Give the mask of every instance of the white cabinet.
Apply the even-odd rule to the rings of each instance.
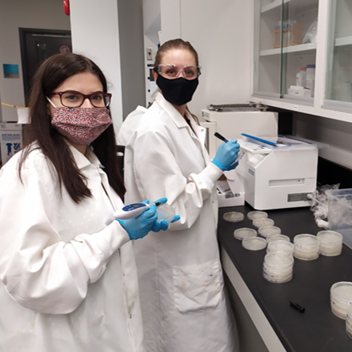
[[[253,0],[253,9],[254,37],[253,44],[253,73],[252,100],[274,106],[282,108],[344,121],[352,122],[352,0]],[[297,73],[308,67],[307,76],[314,75],[314,81],[307,79],[306,85],[296,78]]]

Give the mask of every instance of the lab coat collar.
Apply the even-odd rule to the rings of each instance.
[[[83,168],[92,164],[100,168],[102,168],[103,167],[100,162],[99,160],[93,152],[88,146],[86,154],[85,156],[69,143],[68,144],[77,165],[78,169],[83,169]]]
[[[189,126],[183,117],[176,109],[176,108],[163,97],[162,93],[158,92],[157,97],[156,95],[155,101],[160,105],[162,109],[168,113],[168,114],[172,119],[178,128],[186,127],[190,127]]]
[[[162,93],[158,92],[157,97],[156,95],[155,101],[160,105],[162,109],[166,111],[178,128],[187,128],[191,129],[187,122],[171,103],[170,103],[163,97]],[[190,121],[192,128],[200,142],[204,145],[205,143],[206,132],[205,128],[198,125],[194,120],[191,114],[186,110],[186,115]],[[191,136],[193,134],[191,130]]]

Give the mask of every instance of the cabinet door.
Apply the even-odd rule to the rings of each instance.
[[[283,6],[284,0],[254,0],[254,72],[253,93],[256,95],[265,96],[273,98],[280,98],[281,94],[282,70],[282,40],[283,34],[281,26],[283,13]]]
[[[298,100],[300,104],[313,105],[314,92],[315,86],[317,29],[318,27],[318,14],[319,0],[292,0],[284,3],[283,18],[283,45],[284,47],[282,52],[283,58],[282,93],[284,99],[294,99]]]
[[[334,0],[330,2],[329,39],[328,46],[327,71],[325,97],[324,105],[328,107],[329,105],[333,107],[337,110],[342,110],[346,109],[350,112],[352,108],[352,24],[352,0]]]
[[[255,27],[254,52],[255,56],[254,63],[254,93],[263,96],[273,95],[271,97],[283,98],[289,100],[298,100],[300,104],[313,105],[315,74],[317,25],[318,10],[319,0],[256,0],[255,5],[254,23]]]

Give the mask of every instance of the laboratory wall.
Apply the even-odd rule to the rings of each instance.
[[[318,155],[324,158],[346,167],[352,170],[352,123],[344,122],[322,117],[298,113],[294,113],[293,122],[293,131],[294,135],[328,144],[329,146],[320,150]]]
[[[202,68],[202,74],[199,78],[199,86],[190,105],[191,111],[200,116],[201,110],[210,104],[248,103],[250,98],[251,86],[252,55],[251,51],[252,37],[252,1],[230,0],[207,1],[201,0],[174,0],[171,7],[169,0],[161,0],[161,37],[163,42],[179,35],[182,39],[190,41],[199,54],[200,64]],[[174,25],[177,17],[180,25]]]
[[[70,22],[69,17],[64,14],[63,9],[62,1],[54,0],[9,0],[11,1],[0,0],[0,7],[0,93],[1,101],[10,104],[21,106],[25,104],[24,97],[19,32],[19,28],[51,29],[62,30],[70,30]],[[18,65],[19,71],[19,78],[4,78],[3,69],[3,64],[13,64]],[[1,106],[1,113],[2,121],[17,121],[17,114],[16,109],[4,106]]]
[[[111,113],[115,128],[116,130],[122,122],[122,98],[121,75],[120,46],[119,35],[118,12],[118,0],[104,0],[104,6],[95,0],[71,0],[70,3],[71,14],[70,15],[73,51],[89,57],[101,68],[107,79],[109,92],[112,93],[111,109]]]
[[[103,71],[107,79],[110,93],[112,93],[111,112],[116,132],[127,114],[135,109],[137,105],[145,105],[145,87],[143,35],[143,9],[142,0],[105,0],[103,5],[95,0],[71,0],[71,25],[73,48],[74,52],[83,54],[94,60]]]

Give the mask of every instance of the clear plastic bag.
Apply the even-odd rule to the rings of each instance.
[[[317,30],[318,22],[317,17],[314,22],[309,26],[308,30],[303,39],[302,43],[309,43],[316,44]]]
[[[329,185],[317,186],[316,192],[313,192],[309,198],[312,199],[312,204],[310,209],[313,213],[317,226],[321,228],[327,229],[329,228],[328,217],[328,198],[326,194],[326,190],[332,190],[339,189],[340,184],[335,184],[333,185]]]

